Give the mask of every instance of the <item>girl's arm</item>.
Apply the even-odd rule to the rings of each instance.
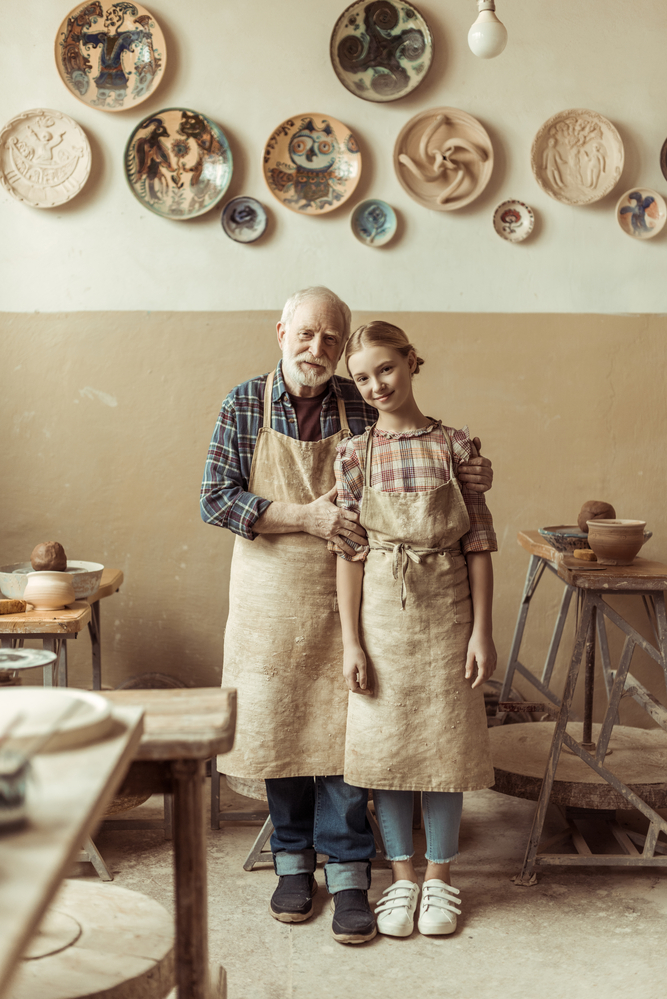
[[[480,686],[492,675],[496,667],[497,657],[492,635],[493,572],[490,551],[470,552],[466,555],[473,610],[473,629],[468,647],[465,672],[466,680],[474,677],[476,667],[476,677],[472,684],[473,688]]]
[[[353,562],[337,557],[337,597],[341,624],[344,653],[343,673],[350,691],[361,694],[372,694],[371,690],[368,686],[366,658],[359,640],[359,620],[364,567],[363,561]]]

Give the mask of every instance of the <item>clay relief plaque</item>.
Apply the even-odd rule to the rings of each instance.
[[[44,208],[56,207],[72,199],[83,187],[89,175],[91,163],[90,147],[84,131],[73,119],[58,110],[35,109],[21,114],[10,120],[0,132],[0,182],[11,195],[33,207]]]
[[[541,127],[534,139],[531,150],[531,166],[539,186],[552,198],[566,204],[578,206],[595,202],[609,194],[620,178],[624,161],[624,147],[618,132],[611,122],[596,112],[584,109],[570,109],[556,114]]]

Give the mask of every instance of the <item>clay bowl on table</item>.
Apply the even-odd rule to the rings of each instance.
[[[563,553],[569,553],[579,549],[586,549],[590,548],[588,541],[588,535],[578,529],[577,525],[569,526],[561,525],[538,528],[538,533],[557,551]]]
[[[596,555],[598,562],[602,564],[613,565],[630,565],[645,542],[652,536],[650,532],[645,532],[646,522],[637,520],[613,519],[600,519],[587,521],[589,531],[588,535],[589,545]]]
[[[67,560],[67,572],[71,577],[76,601],[85,599],[95,594],[99,588],[104,566],[98,563],[74,560]],[[28,579],[28,573],[34,572],[30,561],[0,566],[0,590],[3,596],[12,599],[22,599]]]

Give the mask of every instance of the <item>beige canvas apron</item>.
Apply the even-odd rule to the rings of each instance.
[[[231,568],[229,613],[224,640],[223,685],[238,688],[238,713],[234,749],[218,759],[218,768],[226,774],[250,779],[342,774],[348,693],[342,673],[342,646],[336,598],[335,559],[327,549],[326,540],[304,533],[258,535],[253,542],[236,536]],[[295,440],[270,428],[273,373],[269,374],[265,388],[264,417],[255,448],[248,487],[251,492],[273,501],[306,504],[333,488],[335,448],[350,434],[343,399],[338,399],[341,431],[319,442]]]
[[[344,775],[347,783],[379,789],[461,791],[486,788],[494,783],[482,689],[474,689],[464,675],[467,648],[472,628],[472,608],[466,562],[458,542],[469,529],[469,518],[455,473],[449,437],[451,480],[427,492],[384,492],[370,486],[373,435],[370,431],[365,462],[365,478],[360,519],[366,529],[371,550],[365,563],[361,613],[361,643],[366,652],[373,697],[350,693]]]

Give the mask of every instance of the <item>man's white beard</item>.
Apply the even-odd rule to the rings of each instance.
[[[288,379],[297,384],[310,387],[315,387],[325,384],[334,373],[335,367],[326,356],[314,357],[308,350],[290,357],[283,355],[283,364],[287,372]],[[321,371],[314,371],[300,366],[299,361],[306,361],[321,365]]]

